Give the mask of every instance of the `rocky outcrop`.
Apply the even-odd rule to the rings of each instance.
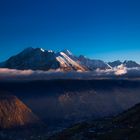
[[[1,95],[0,98],[0,128],[11,128],[20,126],[24,126],[37,123],[38,121],[39,123],[39,120],[25,104],[20,101],[17,97],[10,95]]]

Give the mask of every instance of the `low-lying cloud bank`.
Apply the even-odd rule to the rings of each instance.
[[[97,75],[117,75],[115,76],[123,75],[127,74],[130,69],[127,68],[122,65],[119,66],[111,69],[103,70],[97,69],[96,72]],[[134,67],[134,69],[135,69],[135,68]]]
[[[28,70],[24,70],[8,69],[4,68],[0,69],[0,80],[43,80],[60,79],[87,79],[104,78],[108,78],[123,77],[121,78],[128,77],[140,77],[140,68],[127,68],[121,65],[120,66],[112,69],[102,70],[98,69],[94,71],[90,72],[70,72],[52,71],[44,71],[36,70],[38,71]]]

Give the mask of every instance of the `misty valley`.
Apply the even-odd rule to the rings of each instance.
[[[17,139],[50,139],[54,136],[54,139],[63,139],[58,136],[58,138],[55,135],[79,123],[81,124],[87,122],[94,125],[93,121],[101,120],[96,127],[98,130],[99,125],[108,123],[108,119],[114,118],[121,113],[131,108],[136,104],[140,103],[140,81],[135,79],[107,79],[85,80],[60,80],[24,81],[0,81],[0,91],[1,95],[0,102],[0,109],[1,113],[0,122],[1,126],[0,137],[2,139]],[[5,109],[9,104],[14,112],[10,114],[12,116],[4,115],[9,113],[9,109]],[[19,100],[25,104],[26,108],[20,103],[16,100]],[[15,95],[17,99],[12,99]],[[64,135],[64,139],[69,139]],[[9,117],[9,120],[6,120],[6,117]],[[107,120],[107,122],[104,122],[104,119]],[[22,111],[20,111],[20,106],[21,108]],[[4,108],[4,111],[1,109]],[[22,117],[22,113],[24,114]]]

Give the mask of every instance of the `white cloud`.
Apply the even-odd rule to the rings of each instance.
[[[127,73],[127,68],[122,64],[120,65],[116,68],[114,70],[115,75],[123,75]]]
[[[127,68],[121,65],[121,66],[111,69],[103,70],[97,69],[96,71],[90,72],[62,72],[58,70],[56,71],[43,71],[39,70],[35,71],[31,70],[21,70],[1,68],[0,71],[0,80],[42,80],[59,79],[89,79],[100,78],[104,77],[108,78],[112,76],[114,77],[115,76],[135,76],[140,77],[140,68]]]

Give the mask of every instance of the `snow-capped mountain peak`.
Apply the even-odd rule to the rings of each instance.
[[[78,63],[72,58],[71,57],[70,55],[67,55],[67,53],[61,52],[59,53],[58,54],[57,59],[60,63],[62,68],[63,67],[68,67],[70,69],[78,71],[85,71],[86,70],[83,66]]]
[[[57,52],[57,53],[51,50],[45,50],[42,48],[36,48],[28,47],[18,54],[11,57],[7,60],[4,62],[0,63],[0,67],[3,68],[16,69],[25,70],[29,69],[36,70],[52,70],[71,71],[92,71],[98,69],[106,70],[107,69],[119,68],[118,66],[122,65],[127,68],[140,67],[140,65],[134,61],[130,61],[132,60],[122,62],[118,60],[118,61],[111,62],[107,63],[101,60],[94,59],[90,59],[82,55],[78,56],[80,57],[74,55],[68,50],[64,50],[60,52]]]
[[[123,62],[122,62],[119,60],[111,62],[107,63],[112,67],[117,67],[121,65],[122,65],[128,68],[140,67],[140,64],[139,64],[134,61],[130,60],[126,60]]]
[[[109,62],[107,63],[112,67],[116,67],[122,64],[123,63],[119,60],[115,60],[117,61]]]
[[[43,52],[44,52],[46,51],[42,48],[39,49]]]
[[[41,48],[33,48],[29,47],[31,48],[27,48],[18,54],[9,58],[8,60],[3,63],[1,63],[0,67],[14,69],[24,70],[28,69],[37,70],[55,70],[59,69],[63,71],[86,71],[86,70],[83,66],[78,63],[72,58],[70,56],[71,52],[67,50],[68,51],[56,53],[54,51],[50,50],[45,50]]]
[[[52,53],[54,51],[50,50],[48,50],[46,51]]]
[[[102,69],[110,69],[111,67],[103,61],[101,60],[91,59],[84,57],[86,56],[81,55],[78,57],[78,61],[79,60],[81,64],[85,66],[91,70]]]
[[[122,63],[127,67],[129,68],[136,67],[140,67],[140,64],[139,64],[134,61],[130,60],[126,60]]]
[[[66,54],[67,55],[73,55],[72,52],[68,51],[70,50],[64,49],[66,50],[60,51]]]

